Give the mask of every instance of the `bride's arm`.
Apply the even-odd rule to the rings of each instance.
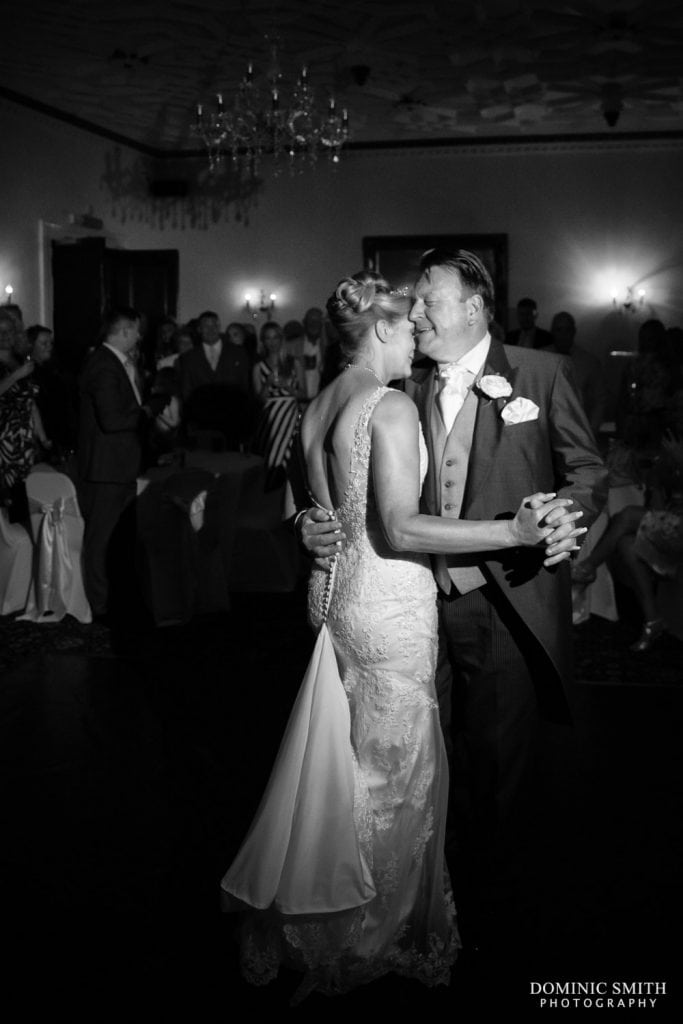
[[[514,519],[490,521],[470,521],[427,515],[419,513],[420,482],[418,428],[418,414],[414,403],[401,392],[393,391],[386,394],[374,411],[371,426],[373,482],[378,509],[385,534],[390,545],[396,551],[443,553],[463,553],[496,550],[524,545],[533,546],[543,541],[553,530],[538,524],[552,507],[572,504],[569,499],[555,499],[550,495],[535,495],[547,500],[538,508],[525,507],[525,498]]]

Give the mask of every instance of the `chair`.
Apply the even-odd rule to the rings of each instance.
[[[221,550],[222,537],[227,530],[234,532],[235,513],[227,508],[223,499],[221,479],[209,471],[197,468],[188,468],[168,474],[157,480],[139,481],[136,511],[139,543],[139,569],[145,601],[158,627],[188,622],[194,615],[208,612],[229,610],[230,603]]]
[[[22,525],[9,522],[5,508],[0,508],[0,615],[5,615],[24,610],[28,600],[31,580],[33,553],[33,545],[29,535]]]
[[[57,622],[69,613],[80,622],[91,623],[92,615],[83,584],[81,557],[83,544],[84,522],[79,509],[75,487],[70,477],[44,464],[38,464],[27,477],[26,486],[33,537],[35,545],[33,579],[26,610],[20,618],[40,622]]]

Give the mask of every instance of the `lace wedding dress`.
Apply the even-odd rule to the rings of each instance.
[[[295,1002],[313,990],[341,993],[392,971],[430,985],[447,983],[459,944],[453,902],[443,852],[449,777],[434,688],[437,635],[436,592],[428,556],[393,553],[384,538],[372,490],[368,426],[374,409],[388,389],[380,387],[365,401],[355,427],[350,481],[337,515],[348,538],[331,574],[314,569],[309,588],[309,616],[319,636],[265,794],[247,838],[222,882],[225,909],[256,908],[246,915],[242,941],[242,970],[249,981],[260,985],[273,979],[281,963],[305,973]],[[426,473],[427,449],[420,435],[421,473]]]

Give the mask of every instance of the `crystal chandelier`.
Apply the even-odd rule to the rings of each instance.
[[[254,79],[254,67],[251,61],[231,104],[225,102],[223,92],[217,93],[210,106],[198,102],[193,130],[206,146],[211,172],[217,172],[229,154],[233,167],[249,178],[258,176],[263,156],[273,157],[276,174],[286,164],[293,171],[315,162],[324,154],[334,165],[339,162],[341,149],[349,136],[349,121],[347,109],[338,112],[333,95],[322,108],[316,102],[314,91],[309,82],[308,69],[304,64],[294,87],[287,90],[280,68],[278,42],[269,42],[270,68],[263,88]]]

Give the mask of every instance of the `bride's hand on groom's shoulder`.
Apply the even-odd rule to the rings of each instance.
[[[317,566],[326,570],[330,568],[334,557],[342,547],[346,538],[342,531],[342,524],[338,519],[331,517],[330,513],[322,509],[312,508],[305,511],[298,521],[298,530],[300,542],[307,553],[314,559]]]

